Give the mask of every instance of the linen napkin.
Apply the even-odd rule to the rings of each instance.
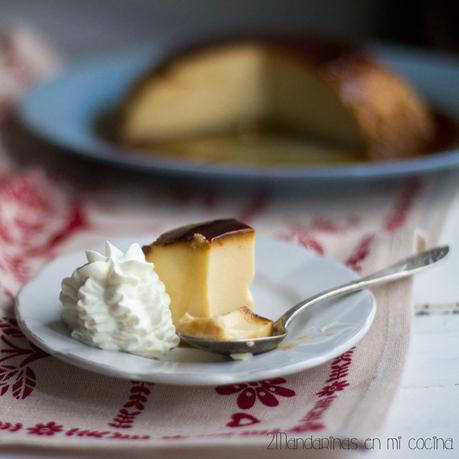
[[[365,188],[351,187],[339,191],[309,190],[289,194],[267,189],[256,189],[239,193],[234,189],[211,186],[202,188],[158,183],[151,178],[133,182],[130,177],[104,178],[103,168],[81,166],[84,177],[95,177],[94,181],[80,181],[62,173],[52,175],[44,166],[25,171],[16,165],[14,153],[2,141],[19,98],[31,83],[56,67],[58,59],[26,30],[11,29],[0,36],[0,72],[0,87],[0,158],[5,158],[0,173],[0,445],[56,448],[62,451],[90,448],[91,453],[136,451],[148,455],[168,451],[168,455],[195,456],[217,452],[222,457],[244,457],[255,448],[257,456],[293,454],[284,442],[300,438],[296,453],[304,456],[303,442],[322,441],[325,452],[333,451],[326,439],[335,438],[361,446],[364,439],[378,432],[400,380],[409,341],[412,311],[411,281],[407,280],[374,290],[378,306],[375,320],[368,334],[356,346],[326,364],[294,375],[240,384],[202,388],[169,386],[109,378],[75,368],[47,355],[26,340],[14,319],[12,305],[16,292],[44,263],[63,252],[86,248],[105,239],[123,235],[156,233],[181,224],[225,216],[235,216],[253,225],[258,232],[292,242],[300,249],[336,257],[359,274],[368,273],[415,252],[418,243],[415,228],[421,228],[433,244],[437,239],[457,191],[454,176],[449,174],[376,184]],[[17,78],[26,69],[29,79]],[[29,148],[33,155],[35,146],[32,142]]]

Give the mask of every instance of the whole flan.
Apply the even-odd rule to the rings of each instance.
[[[117,136],[123,144],[134,147],[159,144],[273,127],[278,130],[319,139],[353,151],[363,158],[384,159],[408,157],[420,152],[431,141],[434,131],[432,115],[420,96],[396,74],[378,62],[366,52],[354,46],[308,39],[260,39],[232,40],[198,46],[174,54],[145,75],[136,83],[123,102]]]

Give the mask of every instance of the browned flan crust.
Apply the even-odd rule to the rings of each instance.
[[[186,225],[172,230],[162,234],[154,241],[152,245],[143,247],[144,254],[148,254],[153,246],[163,246],[183,242],[189,243],[208,244],[225,237],[243,234],[254,233],[255,231],[252,227],[236,219],[219,219],[215,220]]]
[[[435,134],[435,126],[433,116],[426,104],[400,77],[368,56],[362,53],[356,53],[327,63],[320,70],[323,77],[340,97],[341,101],[351,110],[361,128],[367,148],[367,154],[372,160],[410,157],[424,151],[431,142]]]
[[[268,40],[265,45],[273,52],[291,56],[304,61],[313,66],[323,79],[339,97],[342,103],[350,110],[360,126],[366,148],[366,152],[370,159],[381,159],[400,158],[412,156],[424,150],[434,137],[435,129],[433,116],[426,104],[397,74],[380,64],[363,50],[355,45],[338,43],[322,40],[288,38],[276,40]]]
[[[151,84],[152,79],[168,78],[169,71],[182,59],[205,55],[219,48],[237,47],[250,45],[261,46],[270,52],[280,57],[299,60],[314,68],[324,82],[329,86],[359,125],[365,152],[368,157],[375,160],[410,157],[424,151],[435,136],[435,127],[433,116],[421,97],[412,90],[399,75],[380,64],[361,48],[352,44],[335,42],[321,39],[298,37],[242,37],[235,39],[224,39],[201,43],[174,51],[143,76],[132,89],[120,117],[120,127],[124,122],[124,115],[129,109],[129,101],[134,99],[143,89],[144,85]]]

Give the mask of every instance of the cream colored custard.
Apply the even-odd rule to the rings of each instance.
[[[147,260],[154,263],[156,271],[164,283],[171,298],[171,308],[173,321],[176,326],[181,318],[187,313],[196,318],[209,318],[234,311],[243,306],[253,309],[253,300],[250,290],[255,271],[255,230],[242,222],[232,219],[221,219],[212,221],[198,223],[177,228],[163,234],[151,244],[143,248]]]

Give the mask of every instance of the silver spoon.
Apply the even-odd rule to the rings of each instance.
[[[275,349],[287,337],[287,328],[295,317],[310,306],[322,301],[356,292],[368,287],[405,278],[423,270],[447,256],[449,252],[449,246],[442,246],[411,256],[389,267],[370,275],[324,291],[300,302],[288,310],[273,323],[273,336],[258,338],[226,341],[220,340],[212,340],[179,334],[180,338],[192,346],[204,350],[227,355],[233,354],[246,353],[256,354],[265,352]]]

